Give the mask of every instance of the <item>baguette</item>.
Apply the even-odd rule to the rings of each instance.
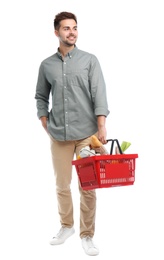
[[[92,148],[99,148],[103,145],[94,134],[93,136],[92,134],[91,139],[91,143],[90,143]]]
[[[101,154],[101,155],[104,154],[108,154],[108,152],[105,147],[98,139],[95,135],[92,135],[91,137],[91,141],[90,145],[91,149],[95,150],[95,152]]]

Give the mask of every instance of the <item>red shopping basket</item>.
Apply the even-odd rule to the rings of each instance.
[[[139,156],[136,154],[122,154],[119,144],[117,139],[112,140],[111,152],[112,154],[113,145],[114,141],[117,141],[118,147],[121,153],[116,155],[109,154],[111,155],[98,155],[80,159],[72,161],[72,165],[74,165],[76,169],[81,186],[83,190],[87,190],[99,188],[115,187],[120,186],[133,185],[135,180],[135,160]]]

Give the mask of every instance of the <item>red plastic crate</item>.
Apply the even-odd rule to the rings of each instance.
[[[72,161],[72,165],[74,165],[76,169],[81,186],[83,190],[89,190],[99,188],[115,187],[120,186],[133,185],[135,180],[135,159],[139,157],[138,156],[137,154],[120,154],[116,155],[103,155],[93,156]]]

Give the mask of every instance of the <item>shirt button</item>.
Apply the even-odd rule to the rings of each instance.
[[[67,99],[64,100],[67,101]]]
[[[68,124],[66,124],[66,127],[68,127]]]
[[[66,74],[63,75],[66,76]]]

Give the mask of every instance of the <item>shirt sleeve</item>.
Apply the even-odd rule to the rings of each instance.
[[[38,118],[44,116],[48,117],[49,113],[49,97],[51,89],[51,85],[50,84],[47,80],[46,78],[46,74],[44,69],[44,65],[42,62],[39,69],[37,84],[36,89],[35,100],[36,98],[37,114]]]
[[[93,104],[94,104],[94,112],[96,116],[101,115],[108,116],[109,112],[108,107],[107,97],[106,90],[106,86],[101,68],[100,64],[97,58],[93,55],[92,54],[91,63],[91,64],[89,76],[90,86]]]

